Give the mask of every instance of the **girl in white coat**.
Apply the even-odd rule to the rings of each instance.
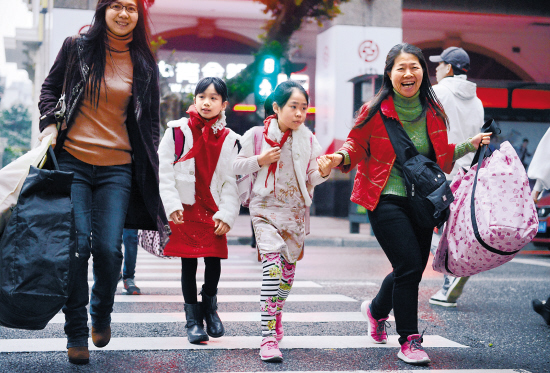
[[[316,159],[321,153],[321,147],[312,132],[304,125],[308,106],[308,95],[302,86],[293,81],[286,81],[277,86],[272,94],[274,115],[268,116],[265,121],[260,155],[254,155],[255,141],[254,129],[247,131],[242,137],[242,148],[233,167],[235,174],[242,175],[258,173],[253,186],[249,208],[258,248],[263,264],[263,277],[261,295],[262,340],[260,350],[260,358],[265,361],[282,361],[282,356],[277,343],[284,337],[281,319],[283,306],[292,286],[296,263],[303,249],[306,231],[306,209],[311,205],[313,188],[324,181],[330,172],[330,168],[324,167],[325,173],[321,174]]]
[[[181,257],[182,267],[182,289],[187,322],[186,326],[188,338],[191,343],[198,343],[209,340],[209,336],[217,338],[224,334],[224,327],[217,313],[217,290],[221,269],[221,259],[227,259],[228,253],[226,234],[232,226],[239,212],[240,205],[237,192],[236,179],[232,171],[232,164],[238,154],[237,141],[239,136],[226,127],[224,110],[227,105],[227,87],[220,78],[208,77],[198,82],[195,92],[194,103],[187,112],[190,117],[170,122],[158,150],[159,156],[160,194],[172,232],[169,242],[164,250],[164,255]],[[200,257],[204,257],[205,267],[205,281],[201,291],[202,302],[198,304],[196,281],[197,262]],[[183,144],[183,152],[176,148],[176,144]],[[204,331],[203,318],[208,330]]]

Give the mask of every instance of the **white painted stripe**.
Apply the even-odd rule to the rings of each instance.
[[[100,349],[106,351],[116,351],[139,350],[145,351],[154,350],[187,350],[232,349],[259,349],[262,336],[239,336],[231,337],[227,336],[217,339],[213,339],[202,345],[190,344],[186,337],[134,337],[112,338],[109,344]],[[348,348],[399,348],[398,335],[389,335],[387,344],[375,344],[367,340],[366,336],[286,336],[279,344],[281,349],[324,349],[331,348],[335,349]],[[42,339],[6,339],[0,340],[0,352],[31,352],[66,351],[66,338],[44,338]],[[469,347],[436,335],[424,335],[423,347],[434,347],[441,348],[445,347],[462,348]],[[89,338],[89,350],[100,350],[93,345]]]
[[[167,263],[159,263],[157,262],[153,264],[149,264],[137,263],[136,268],[136,272],[138,273],[142,270],[160,269],[163,270],[170,269],[177,270],[181,270],[181,263],[175,263],[164,261]],[[258,271],[262,268],[260,264],[255,265],[253,264],[245,265],[237,264],[233,265],[228,263],[222,263],[221,267],[222,269],[222,274],[225,269],[240,269],[253,270],[257,269]],[[197,268],[198,272],[200,270],[204,271],[204,266],[199,265]]]
[[[181,272],[176,271],[172,272],[168,272],[162,273],[157,272],[151,273],[141,273],[137,272],[136,277],[138,279],[179,279],[181,276]],[[226,279],[241,278],[246,279],[248,278],[261,279],[261,271],[256,271],[253,273],[248,272],[231,273],[227,273],[222,270],[221,279]],[[198,271],[197,275],[197,279],[204,279],[203,271]],[[92,275],[90,271],[89,273],[88,280],[92,280]]]
[[[181,281],[140,281],[139,273],[136,276],[136,284],[140,289],[145,288],[181,288]],[[261,281],[220,281],[218,284],[218,288],[236,288],[240,289],[249,288],[261,289]],[[321,288],[324,286],[312,281],[294,281],[292,288]],[[121,280],[118,285],[119,290],[123,288],[123,284]],[[87,281],[90,287],[93,285],[94,281]],[[198,289],[203,283],[197,283]]]
[[[511,262],[525,264],[541,266],[550,267],[550,261],[546,260],[525,259],[523,259],[519,258],[515,258],[511,260]]]
[[[430,369],[431,372],[440,373],[529,373],[531,372],[521,369],[445,369],[441,370],[437,369]],[[286,373],[387,373],[391,372],[400,373],[418,373],[420,370],[390,370],[392,371],[384,370],[370,370],[366,371],[362,370],[357,370],[353,371],[283,371]],[[238,372],[241,373],[264,373],[262,372]],[[222,372],[213,372],[216,373],[224,373]]]
[[[173,302],[179,302],[183,303],[183,295],[141,295],[137,296],[123,295],[115,295],[115,302],[124,303],[149,303],[156,302],[160,303]],[[293,302],[357,302],[357,300],[343,295],[335,294],[307,294],[303,295],[297,294],[290,294],[288,300],[286,301]],[[231,302],[260,302],[260,294],[255,295],[218,295],[217,298],[218,302],[224,303]]]
[[[284,312],[283,322],[367,322],[360,312],[318,312],[288,313]],[[182,322],[186,322],[185,313],[111,313],[111,317],[112,323],[161,323]],[[261,322],[261,312],[219,312],[219,315],[223,322]],[[60,313],[54,316],[50,323],[56,324],[65,322],[65,315]],[[387,321],[394,321],[393,315]]]

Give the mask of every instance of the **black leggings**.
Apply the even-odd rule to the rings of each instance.
[[[399,342],[403,345],[409,335],[418,334],[418,288],[429,257],[433,229],[420,227],[412,221],[407,213],[410,209],[407,198],[390,195],[383,195],[374,211],[368,213],[372,229],[376,237],[392,266],[393,270],[383,281],[380,290],[372,302],[371,307],[372,316],[376,319],[386,318],[393,308],[396,323],[396,330],[400,337]]]
[[[181,258],[182,266],[182,272],[181,281],[184,300],[186,304],[197,304],[197,296],[196,275],[198,263],[197,258]],[[204,260],[205,265],[204,282],[201,290],[208,296],[216,296],[221,270],[221,259],[214,257],[205,257]]]

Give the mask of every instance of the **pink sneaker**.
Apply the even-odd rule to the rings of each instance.
[[[370,301],[364,301],[361,306],[361,311],[363,315],[368,322],[368,339],[372,342],[378,344],[387,344],[386,322],[389,317],[384,318],[377,320],[373,318],[370,312]]]
[[[407,341],[402,345],[400,350],[398,353],[398,358],[409,364],[427,364],[431,362],[431,361],[427,354],[424,350],[421,344],[422,338],[420,334],[415,334],[407,336]]]
[[[279,350],[278,343],[275,337],[267,337],[262,339],[260,350],[260,354],[261,360],[269,362],[282,362],[283,359],[281,351]]]
[[[281,341],[282,340],[284,336],[284,332],[282,322],[282,311],[276,315],[276,319],[275,330],[276,335],[275,337],[277,341]]]

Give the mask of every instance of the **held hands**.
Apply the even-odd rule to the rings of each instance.
[[[55,147],[56,143],[57,135],[58,137],[57,125],[55,124],[51,124],[45,128],[38,136],[38,140],[41,141],[46,137],[51,134],[53,134],[52,139],[52,146]]]
[[[229,225],[222,221],[218,219],[214,219],[216,229],[214,233],[217,235],[221,235],[219,236],[226,234],[230,229]]]
[[[271,164],[279,161],[281,153],[281,151],[279,147],[274,147],[265,151],[261,154],[259,155],[257,159],[259,166],[262,166]]]
[[[334,154],[329,154],[319,157],[318,161],[319,163],[324,162],[322,163],[327,162],[328,166],[330,169],[338,167],[342,162],[343,160],[343,155],[336,153],[332,153]]]
[[[331,171],[331,162],[327,157],[323,156],[317,159],[317,161],[319,168],[319,172],[321,176],[321,177],[325,178],[329,176]]]
[[[179,210],[172,212],[170,215],[171,220],[176,224],[182,224],[183,222],[183,210]]]
[[[492,133],[479,133],[470,140],[471,144],[477,149],[479,148],[480,144],[487,145],[490,143],[490,138]]]

